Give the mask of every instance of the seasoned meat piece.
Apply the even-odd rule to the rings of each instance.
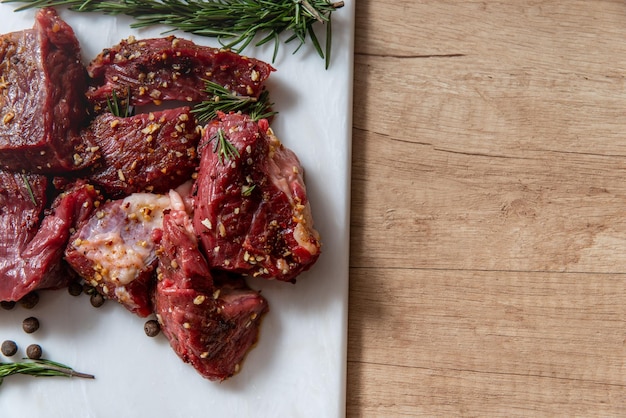
[[[202,242],[210,267],[284,281],[293,281],[298,274],[307,269],[318,259],[321,246],[318,233],[314,228],[303,178],[303,170],[295,154],[283,146],[273,133],[265,119],[255,123],[245,114],[220,114],[218,119],[207,125],[201,144],[202,150],[200,167],[195,188],[194,224]]]
[[[39,175],[25,175],[0,172],[0,227],[3,232],[0,241],[0,300],[18,300],[31,291],[39,289],[57,288],[66,285],[70,277],[62,261],[63,252],[67,244],[71,231],[87,219],[100,197],[96,190],[92,186],[80,181],[58,196],[54,201],[50,210],[40,222],[46,200],[47,179]]]
[[[268,309],[267,301],[256,291],[249,288],[241,278],[224,281],[214,281],[205,260],[200,252],[191,219],[178,203],[178,208],[165,215],[163,233],[159,255],[158,280],[155,296],[155,311],[163,331],[173,349],[183,361],[189,363],[204,377],[211,380],[223,380],[237,373],[245,356],[257,340],[261,318]]]
[[[130,311],[144,318],[152,312],[150,293],[153,285],[153,273],[156,266],[156,246],[160,239],[164,211],[169,208],[170,198],[166,195],[143,193],[135,193],[123,199],[108,202],[100,206],[86,223],[72,235],[65,253],[66,260],[74,270],[106,297],[117,300]]]
[[[130,88],[131,104],[136,106],[172,100],[192,102],[207,99],[204,89],[205,79],[219,84],[238,94],[258,97],[262,90],[265,81],[274,69],[268,64],[259,60],[239,55],[230,51],[201,46],[185,39],[169,36],[170,37],[138,40],[131,37],[110,48],[103,51],[88,65],[88,72],[92,79],[92,86],[89,90],[88,97],[98,110],[103,107],[114,92],[120,97],[127,97]]]
[[[50,7],[37,12],[34,28],[0,36],[0,165],[6,169],[45,173],[57,173],[84,168],[96,159],[95,148],[81,139],[79,132],[87,119],[87,104],[85,99],[86,83],[86,71],[80,60],[79,45],[72,29]]]
[[[99,115],[83,133],[84,137],[98,145],[103,158],[101,162],[91,169],[90,180],[97,184],[114,197],[122,197],[133,193],[146,191],[157,193],[164,193],[188,180],[198,164],[196,149],[200,136],[195,120],[188,107],[182,107],[122,118],[106,113]]]

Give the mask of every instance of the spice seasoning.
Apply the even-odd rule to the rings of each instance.
[[[145,323],[144,328],[144,330],[147,336],[152,337],[153,337],[157,336],[160,332],[160,327],[159,323],[155,320],[149,320]]]
[[[83,291],[83,287],[80,283],[76,282],[71,282],[68,286],[68,293],[73,296],[79,296]]]
[[[98,308],[102,306],[105,302],[105,298],[99,293],[96,292],[91,294],[90,298],[90,302],[93,307]]]
[[[0,349],[3,355],[8,356],[12,356],[16,354],[17,352],[17,346],[15,342],[11,340],[5,340],[2,344]]]
[[[1,302],[0,303],[0,307],[3,309],[7,310],[11,310],[15,307],[16,303],[15,301],[3,301]]]
[[[40,325],[38,319],[35,317],[29,317],[25,319],[24,318],[22,325],[23,330],[27,333],[29,334],[33,333],[38,330]]]
[[[37,292],[31,292],[26,295],[19,301],[20,305],[26,309],[31,309],[36,306],[39,301],[39,296]]]
[[[37,344],[32,344],[27,347],[26,352],[28,358],[33,359],[40,359],[42,355],[42,347]]]

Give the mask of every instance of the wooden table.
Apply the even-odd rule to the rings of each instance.
[[[626,1],[535,1],[392,1],[358,0],[356,18],[347,414],[354,417],[431,416],[616,416],[626,414]]]

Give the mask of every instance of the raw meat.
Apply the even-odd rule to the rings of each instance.
[[[153,284],[153,274],[157,263],[156,250],[160,237],[163,220],[163,212],[171,206],[169,196],[146,193],[135,193],[125,198],[108,202],[102,205],[82,227],[73,234],[65,253],[66,260],[75,271],[106,297],[117,300],[130,311],[144,317],[152,313],[151,296]]]
[[[70,187],[55,199],[49,212],[41,219],[46,201],[47,180],[43,176],[31,174],[25,175],[4,172],[0,172],[0,228],[3,232],[0,244],[0,301],[17,301],[33,290],[55,288],[66,285],[71,276],[67,271],[62,261],[62,256],[72,230],[86,220],[101,198],[93,186],[80,181]]]
[[[155,296],[155,311],[163,331],[173,349],[183,361],[189,363],[204,377],[211,380],[223,380],[237,373],[246,354],[258,339],[260,320],[268,308],[266,300],[256,291],[250,289],[240,277],[214,281],[208,266],[199,249],[191,219],[182,207],[182,202],[164,217],[164,227],[159,256],[158,281]]]
[[[194,225],[205,251],[209,265],[214,268],[284,281],[293,281],[297,275],[309,268],[319,257],[321,245],[318,232],[314,228],[303,178],[303,169],[295,154],[283,146],[273,133],[266,120],[255,122],[244,114],[222,114],[207,126],[201,144],[201,159],[197,182],[195,188]],[[226,151],[231,146],[237,151]]]
[[[164,193],[190,179],[198,164],[196,149],[201,133],[188,106],[121,118],[107,112],[98,116],[82,134],[87,140],[99,146],[103,159],[90,170],[89,179],[114,197],[122,197],[133,193],[146,191],[157,193]]]
[[[86,70],[81,62],[79,45],[72,29],[56,13],[51,7],[38,11],[33,29],[15,32],[0,36],[0,165],[6,169],[45,173],[57,173],[80,169],[92,163],[97,157],[96,148],[82,141],[79,132],[87,120],[87,103],[85,99],[86,83]]]
[[[115,90],[118,97],[128,97],[130,89],[131,104],[136,106],[172,100],[190,102],[205,100],[208,96],[204,91],[206,79],[215,82],[238,94],[242,95],[258,97],[262,91],[264,83],[274,69],[268,64],[259,60],[239,55],[230,51],[201,46],[184,39],[171,36],[164,38],[137,40],[131,37],[122,41],[118,44],[101,52],[87,67],[93,84],[88,93],[88,97],[98,111],[102,109]]]

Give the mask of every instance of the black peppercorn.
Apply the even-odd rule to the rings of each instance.
[[[83,286],[83,292],[88,295],[91,295],[95,293],[96,291],[95,287],[94,287],[87,283],[84,283]]]
[[[80,283],[76,282],[71,282],[68,286],[68,293],[73,296],[79,296],[83,291],[83,287]]]
[[[27,309],[31,309],[36,306],[39,301],[39,297],[38,293],[34,292],[30,292],[22,298],[19,302],[21,306]]]
[[[160,327],[159,323],[155,320],[149,320],[145,322],[144,328],[145,334],[150,337],[154,337],[158,335],[160,332]]]
[[[105,299],[101,294],[96,292],[97,293],[93,293],[90,297],[90,302],[92,306],[97,308],[101,307],[104,303]]]
[[[40,359],[42,355],[42,351],[41,347],[37,344],[32,344],[27,347],[26,352],[28,358],[38,360],[36,359]]]
[[[14,301],[3,301],[1,302],[0,303],[0,307],[1,307],[6,310],[11,310],[16,306],[16,302]]]
[[[2,344],[0,349],[3,355],[8,356],[12,356],[16,354],[17,352],[17,346],[15,342],[11,340],[5,340]]]
[[[25,319],[24,318],[22,325],[23,330],[27,333],[32,333],[38,330],[40,325],[38,319],[34,317],[29,317]]]

